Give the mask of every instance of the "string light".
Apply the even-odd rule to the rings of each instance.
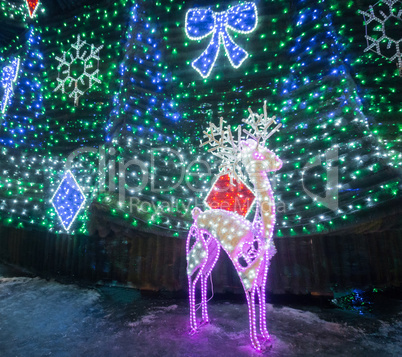
[[[1,82],[4,92],[3,97],[1,103],[1,112],[4,113],[13,93],[13,84],[17,79],[19,69],[20,59],[18,58],[14,58],[9,66],[4,67],[2,71],[2,75]]]
[[[234,140],[229,128],[224,129],[222,124],[218,127],[212,125],[209,132],[205,132],[204,136],[208,140],[200,145],[212,144],[213,154],[224,160],[232,160],[230,153],[241,158],[237,165],[243,164],[254,187],[258,203],[254,219],[252,223],[236,212],[229,212],[225,209],[214,209],[203,212],[196,207],[192,212],[194,221],[187,238],[186,248],[187,256],[187,271],[189,284],[190,318],[191,333],[195,333],[197,326],[195,303],[195,292],[197,283],[201,278],[201,300],[203,319],[209,320],[207,311],[206,290],[206,282],[218,258],[221,246],[227,253],[238,273],[246,294],[249,308],[250,336],[252,344],[257,350],[261,350],[261,344],[257,337],[257,332],[255,304],[256,294],[262,306],[265,296],[266,278],[270,260],[276,252],[272,237],[275,224],[275,202],[270,184],[265,171],[278,171],[282,166],[281,160],[271,151],[264,147],[266,139],[277,131],[277,127],[268,132],[270,125],[274,122],[271,118],[267,118],[266,103],[264,103],[264,114],[260,116],[250,111],[250,117],[244,121],[252,126],[252,130],[239,130],[238,141]],[[260,307],[260,328],[264,339],[270,339],[266,325],[265,308]],[[246,133],[248,137],[242,138],[240,134]],[[226,180],[230,185],[230,180],[227,176]],[[240,167],[234,169],[240,172]]]
[[[236,32],[244,34],[249,34],[257,28],[258,20],[257,9],[254,3],[247,2],[240,5],[235,6],[223,12],[216,13],[209,9],[195,8],[191,9],[186,13],[185,28],[187,36],[192,40],[200,40],[212,34],[212,38],[206,50],[195,60],[192,63],[193,68],[198,71],[203,78],[207,78],[210,74],[218,57],[220,45],[223,44],[226,54],[234,68],[239,68],[244,61],[248,57],[248,53],[242,48],[235,44],[227,30],[229,28]]]
[[[255,196],[250,188],[242,181],[237,182],[234,178],[232,181],[227,173],[226,175],[220,175],[215,181],[205,199],[206,206],[212,209],[223,209],[229,211],[235,212],[242,216],[247,216],[251,210],[255,199]]]
[[[392,31],[392,26],[397,27],[402,25],[402,9],[399,10],[395,5],[397,4],[401,5],[402,3],[398,0],[381,0],[381,3],[385,4],[389,7],[385,13],[380,5],[376,15],[375,7],[370,4],[369,11],[370,12],[359,10],[359,13],[363,15],[365,21],[367,46],[364,51],[372,51],[383,57],[387,58],[391,61],[397,60],[399,69],[402,69],[402,58],[400,45],[402,38],[395,38],[393,34],[389,36],[387,34],[391,26],[391,33]],[[377,22],[378,26],[373,30],[382,33],[380,37],[374,34],[369,35],[367,32],[367,27],[372,22]],[[387,43],[386,48],[382,48],[384,43]],[[387,52],[392,52],[392,55],[387,55]]]
[[[76,218],[79,212],[84,205],[85,201],[85,196],[71,171],[67,171],[60,183],[60,184],[51,200],[52,205],[53,205],[58,216],[65,230],[68,231]]]
[[[71,45],[71,49],[63,53],[62,57],[56,57],[57,61],[59,61],[59,65],[57,67],[58,71],[64,75],[63,78],[58,77],[57,80],[58,84],[54,91],[56,91],[60,89],[63,94],[69,92],[66,90],[73,88],[68,97],[74,97],[75,106],[77,106],[79,97],[83,95],[85,91],[91,88],[94,83],[102,83],[98,78],[99,70],[99,52],[103,47],[103,45],[96,47],[92,44],[91,45],[89,54],[83,49],[88,45],[86,41],[82,41],[78,34],[76,43]],[[82,73],[77,74],[72,71],[72,66],[75,65],[80,64]],[[97,62],[98,68],[93,68],[95,60]],[[75,50],[75,54],[72,54],[73,50]]]
[[[402,164],[400,133],[400,95],[402,83],[394,64],[383,60],[373,51],[362,52],[367,43],[362,35],[362,18],[353,2],[326,1],[295,1],[294,6],[283,0],[258,2],[258,25],[249,37],[227,28],[232,39],[248,52],[250,58],[234,71],[221,52],[208,78],[197,75],[190,64],[206,47],[190,40],[185,31],[186,11],[194,6],[189,2],[120,0],[103,6],[85,6],[71,10],[64,18],[50,19],[51,10],[40,6],[41,15],[30,20],[25,1],[17,3],[0,0],[0,20],[7,31],[0,47],[0,71],[14,58],[20,58],[20,68],[12,99],[1,119],[0,132],[0,224],[64,232],[54,208],[49,202],[60,182],[68,155],[79,148],[89,148],[95,151],[79,154],[72,163],[71,171],[87,196],[85,205],[70,228],[69,234],[87,234],[87,207],[94,200],[110,218],[133,228],[176,237],[187,233],[192,223],[191,211],[196,205],[202,208],[217,172],[216,159],[206,150],[198,148],[199,141],[207,127],[205,123],[225,116],[226,124],[235,128],[239,118],[248,115],[241,108],[259,105],[268,98],[267,110],[278,115],[282,124],[281,136],[268,138],[269,145],[284,161],[283,169],[269,176],[275,192],[277,228],[275,234],[280,237],[329,232],[366,221],[381,206],[391,207],[400,194],[400,177],[396,171]],[[98,83],[79,98],[79,107],[59,90],[55,92],[59,62],[55,58],[71,47],[78,35],[88,43],[103,47],[100,54]],[[304,191],[303,186],[318,196],[323,196],[327,185],[327,164],[324,152],[338,145],[339,159],[331,164],[339,170],[339,209],[334,211],[314,200]],[[133,166],[126,169],[126,202],[119,202],[119,164],[133,159],[142,161],[149,178],[148,184],[139,192],[129,188],[141,185],[142,170]],[[320,157],[322,165],[301,178],[303,167],[315,157]],[[210,10],[217,13],[229,10],[224,3],[217,2]],[[139,205],[130,212],[130,198],[139,198]],[[4,93],[0,85],[0,100]],[[241,180],[251,187],[250,181]]]
[[[26,2],[28,9],[29,15],[32,19],[33,18],[38,8],[39,4],[39,0],[26,0]]]

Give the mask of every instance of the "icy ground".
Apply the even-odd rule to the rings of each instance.
[[[342,356],[402,356],[402,300],[387,298],[377,310],[374,305],[370,313],[336,308],[321,308],[317,306],[307,306],[291,307],[278,304],[267,304],[268,327],[272,336],[272,346],[262,354],[256,352],[250,346],[248,331],[248,315],[246,305],[238,301],[212,300],[210,304],[211,323],[203,327],[197,335],[188,337],[188,306],[186,300],[179,300],[141,297],[140,293],[132,289],[112,288],[84,289],[74,285],[65,285],[52,281],[15,275],[0,265],[0,357],[15,356],[168,356]]]

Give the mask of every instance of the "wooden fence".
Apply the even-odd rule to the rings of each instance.
[[[105,283],[114,282],[145,290],[183,291],[187,289],[185,246],[185,240],[154,235],[149,233],[133,232],[128,235],[111,234],[106,238],[82,236],[56,235],[44,232],[20,230],[2,226],[0,230],[0,260],[26,268],[41,276],[50,277],[63,276],[78,280]],[[278,252],[272,261],[268,279],[268,291],[277,294],[309,294],[330,296],[334,292],[346,292],[353,289],[400,287],[402,282],[402,231],[397,230],[356,235],[328,236],[323,235],[274,239]],[[214,288],[216,292],[242,293],[240,281],[229,259],[223,253],[213,273]]]

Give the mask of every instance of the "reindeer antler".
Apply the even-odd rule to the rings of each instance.
[[[203,132],[204,136],[208,140],[204,142],[200,141],[200,146],[211,145],[211,147],[208,151],[214,155],[222,159],[223,161],[219,168],[220,173],[223,174],[227,173],[232,178],[238,179],[238,176],[242,176],[239,164],[240,160],[241,140],[241,133],[242,135],[240,124],[237,128],[238,136],[237,142],[233,137],[230,126],[227,126],[225,130],[223,125],[225,122],[221,116],[219,128],[212,123],[210,125],[209,130]]]
[[[252,133],[245,129],[242,131],[247,134],[247,138],[252,137],[257,143],[257,148],[260,143],[261,138],[262,142],[261,147],[265,146],[266,140],[271,136],[283,125],[280,122],[272,131],[268,132],[269,127],[275,122],[276,116],[269,118],[268,116],[267,118],[266,101],[264,101],[264,110],[263,114],[259,115],[260,114],[255,113],[254,114],[250,107],[248,110],[250,114],[248,118],[241,120],[252,127]]]
[[[233,136],[229,125],[224,128],[225,122],[221,116],[219,127],[210,122],[209,127],[204,133],[204,137],[208,140],[204,142],[200,141],[200,147],[210,144],[211,148],[207,151],[222,159],[222,163],[219,167],[220,174],[229,174],[232,183],[233,177],[237,180],[243,176],[240,165],[241,157],[240,153],[242,146],[242,141],[251,137],[256,141],[258,145],[264,146],[267,139],[271,136],[281,127],[281,123],[276,126],[272,131],[268,133],[268,129],[275,121],[275,117],[267,118],[266,101],[264,101],[264,113],[260,115],[252,112],[250,108],[248,109],[250,114],[248,118],[241,120],[252,127],[251,131],[244,129],[239,125],[236,130],[237,132],[237,141]],[[246,138],[242,138],[242,133],[247,134]],[[260,142],[262,139],[262,145]]]

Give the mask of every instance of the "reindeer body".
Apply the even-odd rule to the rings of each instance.
[[[255,189],[257,204],[256,213],[253,223],[237,213],[219,209],[202,212],[197,207],[193,211],[194,223],[191,228],[187,240],[187,270],[190,293],[190,323],[193,334],[197,329],[195,302],[195,290],[197,282],[201,280],[201,296],[202,318],[204,323],[209,322],[207,307],[207,280],[219,256],[221,246],[228,255],[236,269],[243,285],[248,302],[250,329],[250,337],[253,345],[257,350],[261,350],[261,344],[257,337],[257,331],[255,301],[257,293],[259,301],[260,329],[265,341],[270,338],[266,326],[265,295],[266,278],[270,260],[276,252],[272,237],[275,220],[275,205],[271,187],[266,172],[277,170],[281,167],[282,163],[277,156],[268,149],[258,146],[258,140],[241,141],[239,153],[239,160],[244,166]]]

